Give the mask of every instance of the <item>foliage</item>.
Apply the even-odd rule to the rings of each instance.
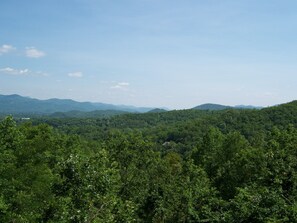
[[[17,122],[10,116],[0,121],[0,222],[160,222],[297,222],[297,102],[261,110],[241,110],[203,111],[189,110],[140,114],[125,114],[117,116],[100,118],[42,118],[34,119],[30,122]]]

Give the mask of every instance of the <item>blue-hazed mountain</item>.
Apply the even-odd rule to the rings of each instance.
[[[229,106],[217,104],[206,103],[208,104],[203,104],[195,107],[191,109],[202,110],[210,110],[214,111],[217,110],[234,109],[260,109],[263,107],[258,107],[250,105],[239,105],[232,107],[233,106]]]
[[[231,106],[227,106],[218,104],[214,104],[208,103],[207,104],[203,104],[195,107],[191,109],[202,110],[221,110],[233,108]]]
[[[260,106],[246,105],[238,105],[234,106],[234,108],[241,109],[260,109],[264,108]]]
[[[147,112],[148,113],[161,113],[169,111],[166,109],[160,108],[156,108]]]
[[[138,107],[122,105],[115,105],[102,103],[80,102],[75,101],[70,99],[55,99],[41,100],[28,97],[25,97],[15,94],[11,95],[0,95],[0,113],[5,114],[29,114],[27,113],[34,114],[49,114],[57,112],[61,112],[78,111],[87,112],[99,110],[112,110],[130,112],[147,112],[155,108]]]
[[[88,112],[83,111],[79,111],[73,110],[75,111],[61,112],[56,112],[48,115],[48,117],[55,118],[99,118],[110,117],[123,114],[127,114],[131,112],[129,112],[118,110],[104,110],[86,111]]]

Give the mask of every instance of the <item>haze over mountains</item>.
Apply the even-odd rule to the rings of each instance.
[[[105,110],[109,114],[120,114],[124,112],[140,113],[149,112],[164,112],[167,110],[165,109],[146,107],[139,107],[123,105],[117,105],[102,103],[83,102],[79,102],[69,99],[53,99],[41,100],[28,97],[25,97],[15,94],[11,95],[0,95],[0,113],[5,114],[29,114],[39,114],[44,115],[53,114],[59,117],[69,116],[76,117],[80,117],[85,115],[90,116],[99,115],[103,115]],[[248,106],[236,106],[234,107],[216,104],[208,104],[210,103],[193,107],[193,109],[202,110],[220,110],[236,108],[249,109],[255,109],[260,107]]]
[[[116,105],[101,103],[83,102],[79,102],[69,99],[55,99],[41,100],[28,97],[25,97],[15,94],[11,95],[0,95],[0,113],[13,113],[11,114],[20,113],[28,113],[49,114],[57,112],[67,112],[74,111],[89,112],[97,110],[110,110],[130,112],[146,112],[151,110],[155,108],[143,107],[138,107],[123,105]]]
[[[217,104],[205,103],[207,104],[203,104],[195,107],[192,109],[201,110],[216,110],[233,109],[231,108],[238,109],[260,109],[263,107],[248,105],[243,105],[229,106]]]

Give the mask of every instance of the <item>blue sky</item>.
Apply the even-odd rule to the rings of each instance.
[[[167,107],[173,109],[188,108],[207,102],[230,105],[247,104],[266,106],[282,103],[297,99],[297,1],[293,0],[206,0],[53,0],[2,0],[0,6],[0,94],[19,94],[41,99],[52,98],[69,98],[80,101],[88,101],[141,106]]]

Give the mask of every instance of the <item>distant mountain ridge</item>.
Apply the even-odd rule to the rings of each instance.
[[[37,99],[28,97],[24,97],[16,94],[10,95],[0,95],[0,114],[31,114],[44,115],[55,114],[52,116],[63,116],[80,117],[84,115],[81,112],[91,112],[85,116],[106,116],[119,114],[122,112],[143,113],[147,112],[154,113],[166,112],[168,109],[161,108],[147,107],[139,107],[123,105],[117,105],[102,103],[83,102],[79,102],[69,99],[59,99],[55,98],[44,100]],[[247,106],[243,105],[233,106],[235,107],[217,104],[208,103],[197,106],[191,109],[202,110],[216,110],[233,109],[231,108],[240,109],[259,109],[262,107],[257,107],[249,105]],[[106,115],[104,112],[101,111],[106,111]],[[67,114],[60,114],[65,113]]]
[[[191,109],[200,110],[221,110],[233,108],[231,106],[227,106],[218,104],[206,103],[207,104],[202,104],[197,106]]]
[[[25,113],[40,114],[50,114],[58,112],[69,112],[73,111],[90,112],[98,110],[111,110],[129,112],[139,112],[141,113],[150,111],[155,108],[138,107],[122,105],[117,105],[101,103],[83,102],[79,102],[69,99],[62,99],[52,98],[54,99],[41,100],[28,97],[25,97],[15,94],[11,95],[0,95],[0,113],[9,114],[15,114],[20,113],[27,114]]]
[[[166,112],[169,110],[160,108],[156,108],[147,112],[148,113],[161,113]]]
[[[202,104],[197,106],[191,109],[200,110],[211,110],[215,111],[217,110],[234,109],[260,109],[263,107],[258,107],[250,105],[244,105],[228,106],[219,104],[205,103],[207,104]]]
[[[94,111],[85,112],[83,111],[76,111],[60,112],[56,112],[49,115],[48,116],[48,117],[55,118],[101,118],[114,116],[124,114],[131,113],[119,110],[96,110]]]

